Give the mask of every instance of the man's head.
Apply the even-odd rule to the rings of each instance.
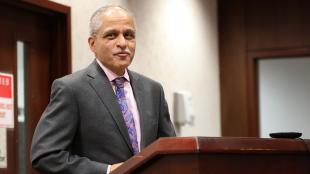
[[[99,9],[92,15],[90,23],[90,36],[88,40],[89,45],[91,49],[95,55],[101,62],[104,65],[115,73],[119,75],[123,75],[124,71],[130,64],[134,56],[136,43],[135,38],[135,30],[134,19],[129,11],[119,6],[107,6]]]

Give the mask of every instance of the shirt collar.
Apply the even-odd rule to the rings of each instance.
[[[99,65],[105,73],[107,76],[110,82],[112,82],[115,78],[119,77],[123,77],[128,81],[130,81],[129,75],[127,69],[125,69],[125,72],[123,76],[120,76],[116,74],[106,67],[96,58],[96,60]]]

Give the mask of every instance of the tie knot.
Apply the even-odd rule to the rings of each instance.
[[[116,86],[122,88],[124,87],[124,83],[126,79],[123,77],[118,77],[113,80],[113,81]]]

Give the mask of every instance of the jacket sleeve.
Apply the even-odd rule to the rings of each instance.
[[[52,85],[50,102],[42,115],[40,120],[36,128],[32,141],[30,156],[33,167],[44,174],[92,174],[105,174],[109,164],[100,163],[78,155],[74,154],[70,151],[72,142],[73,142],[79,122],[79,111],[77,102],[72,88],[61,80],[58,79],[54,81],[53,85]]]
[[[162,87],[161,86],[160,95],[160,111],[158,129],[158,138],[161,137],[175,137],[176,135],[175,130],[171,121],[169,112],[167,103],[165,97],[164,92]]]

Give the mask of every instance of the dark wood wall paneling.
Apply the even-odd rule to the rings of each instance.
[[[50,85],[55,78],[71,73],[71,11],[69,7],[45,0],[0,0],[0,13],[1,19],[8,19],[6,20],[0,20],[3,26],[1,26],[0,39],[1,37],[0,48],[1,58],[4,57],[5,59],[0,59],[0,70],[15,74],[15,83],[16,85],[16,76],[17,72],[16,67],[16,40],[22,40],[29,44],[31,48],[27,52],[26,70],[26,76],[27,80],[26,87],[26,114],[28,115],[25,122],[26,146],[25,159],[27,159],[25,173],[37,173],[32,168],[29,159],[29,152],[32,136],[37,123],[40,118],[42,111],[48,102],[50,90]],[[0,168],[0,174],[9,174],[18,173],[18,137],[20,132],[16,129],[8,129],[7,138],[8,168]],[[15,96],[15,104],[16,106],[18,96]],[[17,86],[14,85],[14,91],[17,92]],[[17,117],[17,109],[15,109],[15,116]],[[48,42],[48,46],[41,43]],[[15,120],[17,126],[17,119]]]
[[[222,136],[259,136],[258,100],[257,85],[257,78],[256,69],[258,60],[262,58],[297,56],[305,56],[310,55],[310,1],[304,0],[253,0],[249,1],[243,0],[236,0],[232,1],[226,0],[219,0],[218,6],[219,18],[220,63],[221,101],[222,123]]]

